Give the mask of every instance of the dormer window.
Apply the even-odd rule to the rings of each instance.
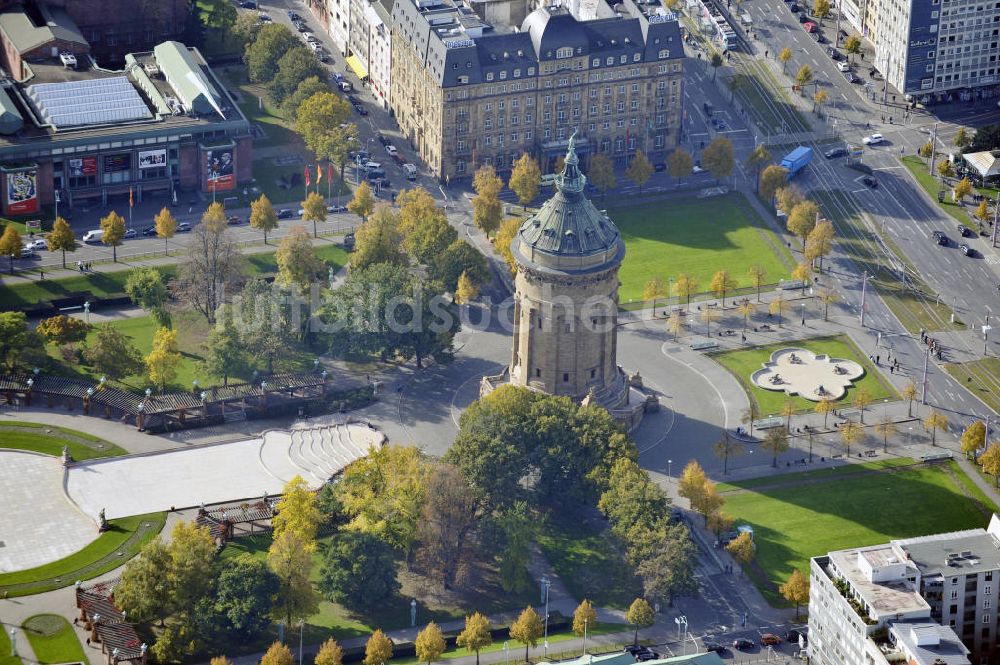
[[[596,67],[595,68],[600,66],[600,62],[599,58],[594,58],[592,62],[592,67]]]
[[[658,53],[658,58],[661,59],[665,59],[669,58],[669,53],[670,53],[668,49],[661,49]]]
[[[513,70],[513,77],[518,79],[521,75],[521,71],[519,68]]]
[[[507,74],[506,70],[499,72],[499,76],[500,80],[504,80],[507,78]]]
[[[486,75],[486,80],[488,81],[492,81],[494,78],[494,76],[492,72],[488,72]]]
[[[640,62],[641,58],[641,53],[638,52],[633,55],[633,61],[636,62]]]
[[[609,67],[610,66],[614,64],[614,56],[610,56],[606,58],[606,63]]]
[[[556,54],[556,59],[568,58],[573,56],[573,47],[564,47],[557,49]]]

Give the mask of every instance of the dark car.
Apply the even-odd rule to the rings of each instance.
[[[879,185],[878,181],[875,177],[871,176],[864,176],[862,179],[863,184],[864,184],[868,187],[873,189],[877,189]]]
[[[326,52],[322,50],[317,52],[317,58],[323,63],[330,63],[331,59],[330,55]]]
[[[349,251],[353,250],[355,243],[355,235],[352,233],[347,233],[344,237],[342,245],[345,250]]]
[[[944,246],[948,246],[950,242],[949,238],[941,231],[935,231],[932,233],[932,237],[938,245]]]
[[[761,638],[761,644],[767,646],[772,646],[777,645],[781,643],[781,638],[777,635],[769,633],[764,633]]]
[[[286,12],[289,19],[293,21],[301,21],[301,16],[296,12],[292,10],[289,10]]]
[[[123,239],[132,239],[138,237],[138,232],[134,229],[127,229],[123,235]]]
[[[974,232],[963,224],[957,224],[957,230],[961,237],[970,237],[974,236]]]
[[[239,4],[240,7],[248,9],[257,9],[258,5],[256,1],[252,0],[242,0]]]
[[[176,232],[179,233],[183,233],[192,231],[192,225],[187,222],[182,222],[177,225]]]
[[[637,654],[648,650],[648,648],[644,646],[636,644],[631,645],[626,645],[623,650],[624,652],[628,653],[633,656],[636,656]]]
[[[360,100],[356,97],[353,95],[347,95],[347,98],[350,104],[355,106],[360,104]]]
[[[738,638],[733,641],[733,648],[740,650],[745,650],[754,648],[756,645],[752,640],[744,638]]]
[[[720,643],[704,642],[704,648],[706,653],[713,652],[720,655],[725,654],[728,650],[726,646]]]
[[[383,146],[387,146],[390,142],[388,138],[384,136],[381,132],[379,132],[377,137],[379,141]]]
[[[789,6],[790,12],[791,10],[794,14],[795,13],[799,12],[801,8],[800,7],[796,2],[792,2]]]
[[[800,24],[804,24],[811,21],[810,20],[808,16],[808,15],[803,12],[798,15],[798,21]]]
[[[858,83],[862,80],[852,72],[850,71],[844,73],[845,78],[851,83]]]
[[[352,106],[354,110],[358,115],[364,116],[368,116],[368,111],[360,105],[356,104]]]
[[[157,235],[157,231],[155,226],[156,225],[144,228],[141,232],[141,235],[148,237],[153,237]]]
[[[963,243],[959,245],[959,249],[965,256],[972,257],[976,257],[976,251],[968,245]]]
[[[705,113],[705,114],[711,116],[714,111],[714,107],[708,102],[704,102],[703,105],[703,109]]]
[[[244,221],[238,216],[234,215],[227,218],[227,225],[241,225]]]
[[[833,148],[825,152],[824,155],[827,159],[832,159],[848,155],[847,154],[847,149],[841,146]]]
[[[817,43],[822,44],[826,43],[827,41],[825,37],[821,32],[817,30],[817,31],[811,33],[811,35]]]
[[[652,651],[647,649],[646,651],[640,653],[635,656],[637,662],[644,662],[652,660],[657,660],[661,657],[658,652]]]
[[[298,32],[303,33],[309,31],[309,27],[304,23],[300,21],[297,21],[292,24]]]
[[[846,57],[833,47],[827,47],[827,50],[826,50],[828,57],[835,61],[840,61]]]
[[[799,642],[800,637],[804,637],[805,633],[795,629],[793,629],[786,632],[784,637],[787,642],[795,644]]]
[[[655,172],[662,172],[666,171],[667,165],[663,162],[659,162],[654,165],[654,168]]]
[[[296,217],[294,210],[290,209],[282,209],[277,212],[278,219],[292,219]]]

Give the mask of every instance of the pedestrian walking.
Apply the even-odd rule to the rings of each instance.
[[[81,261],[77,261],[77,265],[78,271],[82,272],[83,271],[82,267],[82,263]],[[998,290],[1000,290],[999,288]]]

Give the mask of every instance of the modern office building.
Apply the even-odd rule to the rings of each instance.
[[[42,206],[71,206],[92,198],[106,204],[115,196],[127,206],[130,197],[136,200],[153,191],[175,200],[179,189],[225,194],[252,178],[252,128],[197,50],[168,40],[148,52],[125,54],[125,67],[117,72],[97,67],[84,55],[72,62],[55,53],[23,53],[21,80],[6,79],[0,89],[0,185],[2,214],[10,216],[36,215]]]
[[[572,0],[569,5],[549,4],[530,11],[520,26],[489,23],[483,16],[518,16],[517,10],[494,3],[467,4],[464,0],[396,0],[392,15],[392,81],[389,101],[402,130],[431,170],[441,181],[470,177],[480,165],[491,164],[503,174],[522,153],[534,155],[547,173],[566,152],[569,136],[577,129],[576,150],[585,169],[592,154],[605,153],[619,166],[626,165],[640,148],[653,162],[662,161],[678,141],[682,116],[683,48],[676,18],[656,0],[610,2],[606,0]]]
[[[982,0],[842,0],[835,4],[841,8],[843,19],[869,40],[874,47],[874,61],[863,63],[875,66],[894,88],[920,101],[955,99],[969,99],[973,96],[996,97],[1000,92],[1000,5]]]
[[[1000,517],[993,515],[986,529],[974,529],[892,541],[886,544],[833,552],[811,560],[809,616],[809,655],[818,665],[884,665],[906,661],[918,665],[960,665],[971,662],[986,664],[1000,663],[998,599],[997,587],[1000,583]]]

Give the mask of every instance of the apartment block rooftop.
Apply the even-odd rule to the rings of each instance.
[[[972,572],[1000,569],[1000,523],[995,524],[998,516],[994,515],[988,529],[975,529],[893,541],[893,545],[905,554],[920,570],[925,579],[944,577]]]
[[[905,575],[895,576],[891,579],[884,579],[880,576],[871,577],[867,565],[863,570],[862,565],[883,562],[887,565],[895,565],[899,563],[895,556],[891,547],[887,545],[842,550],[829,553],[828,560],[834,571],[827,571],[833,579],[842,578],[848,582],[856,595],[865,603],[872,619],[881,620],[898,616],[929,616],[930,606],[919,592],[915,583],[909,581]]]

